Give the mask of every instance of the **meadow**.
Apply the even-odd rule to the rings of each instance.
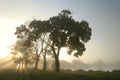
[[[110,72],[108,71],[105,72],[101,71],[95,71],[91,70],[87,71],[80,70],[76,71],[64,70],[59,73],[51,72],[46,72],[39,70],[28,70],[20,72],[21,71],[17,71],[10,69],[12,70],[8,69],[10,70],[0,70],[0,80],[120,80],[120,71],[118,70]]]

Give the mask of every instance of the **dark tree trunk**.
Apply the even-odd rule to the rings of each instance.
[[[57,51],[55,51],[54,43],[53,41],[53,45],[52,48],[55,60],[55,72],[60,72],[60,65],[59,60],[59,56],[60,48],[62,47],[59,46]]]
[[[36,57],[35,68],[33,69],[37,70],[38,66],[39,58],[38,54]]]
[[[60,68],[59,57],[57,54],[55,57],[55,72],[60,72]]]
[[[44,60],[43,65],[43,71],[46,71],[46,52],[43,56]]]

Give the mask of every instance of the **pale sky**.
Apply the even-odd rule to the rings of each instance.
[[[90,26],[92,29],[92,35],[91,39],[86,45],[86,51],[81,58],[80,56],[79,59],[86,63],[89,63],[101,60],[105,62],[120,62],[120,18],[120,0],[0,0],[0,52],[0,56],[5,56],[3,55],[8,53],[10,52],[6,50],[9,46],[9,45],[13,44],[15,40],[16,40],[14,34],[15,30],[15,26],[16,27],[25,22],[29,20],[32,20],[36,18],[39,19],[43,19],[41,20],[47,19],[50,17],[57,15],[61,10],[66,9],[70,9],[72,12],[73,18],[79,21],[80,21],[83,19],[88,21]],[[64,58],[69,61],[73,57],[71,56],[64,56],[59,57],[62,59]]]

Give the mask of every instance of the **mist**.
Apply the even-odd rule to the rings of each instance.
[[[62,61],[61,62],[61,69],[65,69],[78,70],[95,70],[108,71],[116,70],[120,69],[120,62],[107,63],[100,60],[92,63],[84,63],[83,61],[79,60],[73,60],[72,62]]]
[[[91,63],[85,63],[79,59],[75,59],[69,62],[64,60],[60,60],[60,66],[61,70],[73,70],[71,71],[80,70],[86,70],[84,71],[93,70],[108,71],[119,70],[120,68],[120,62],[114,62],[110,63],[104,62],[101,60]],[[13,60],[9,59],[0,59],[0,69],[15,69],[17,65],[18,64],[15,64]],[[54,70],[54,59],[52,58],[47,58],[47,70]],[[38,67],[38,69],[42,70],[43,66],[43,60],[41,56]],[[27,68],[33,69],[34,68],[34,64],[29,64],[28,63]]]

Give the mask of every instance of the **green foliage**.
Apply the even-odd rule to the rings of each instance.
[[[68,51],[70,55],[72,52],[76,52],[73,54],[77,57],[82,55],[85,50],[85,43],[89,41],[91,38],[91,33],[92,35],[91,31],[92,31],[90,27],[89,26],[88,22],[83,20],[84,21],[78,22],[80,21],[76,21],[72,18],[71,13],[69,10],[64,10],[60,12],[58,16],[51,17],[50,20],[51,28],[52,26],[51,31],[50,38],[53,42],[56,47],[68,47],[69,49]]]
[[[31,31],[29,37],[30,38],[32,39],[30,40],[35,40],[40,38],[42,34],[44,34],[50,30],[50,27],[48,26],[50,26],[48,21],[34,20],[29,24],[28,28],[29,27]]]

